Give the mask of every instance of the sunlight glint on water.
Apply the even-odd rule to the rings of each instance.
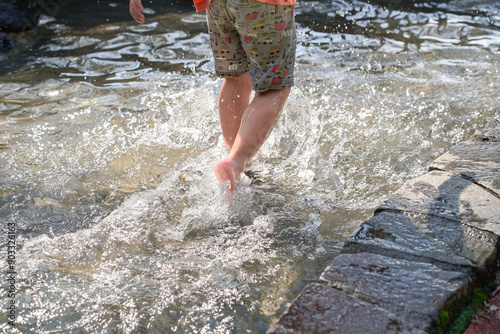
[[[463,3],[451,5],[445,26],[434,13],[393,12],[355,1],[351,7],[342,2],[307,2],[297,8],[300,44],[297,51],[296,83],[281,119],[230,202],[223,195],[213,173],[213,164],[225,155],[218,121],[217,98],[220,82],[215,80],[203,17],[190,11],[161,14],[142,27],[128,19],[82,29],[76,22],[47,21],[46,33],[54,32],[52,38],[39,35],[39,50],[33,54],[21,54],[11,74],[0,76],[0,219],[16,222],[18,230],[19,332],[81,332],[263,333],[305,285],[313,281],[338,252],[344,239],[393,191],[410,178],[423,174],[430,162],[454,144],[465,139],[498,113],[499,79],[498,31],[486,20],[473,18]],[[467,26],[470,35],[459,36]],[[114,4],[126,13],[125,4]],[[495,17],[495,6],[486,8]]]

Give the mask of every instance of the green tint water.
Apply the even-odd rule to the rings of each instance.
[[[217,113],[217,97],[221,82],[215,77],[203,15],[196,14],[189,3],[173,4],[148,3],[147,25],[139,25],[130,19],[126,3],[76,1],[59,9],[55,18],[44,17],[39,31],[31,36],[18,35],[18,49],[0,56],[0,214],[3,246],[6,242],[8,221],[17,224],[17,333],[115,332],[134,333],[263,333],[307,283],[314,281],[342,247],[342,243],[379,204],[407,180],[425,173],[430,162],[453,145],[465,139],[499,113],[499,4],[478,2],[423,3],[390,10],[360,2],[345,3],[341,1],[305,2],[296,7],[299,39],[295,85],[280,122],[263,149],[263,157],[256,160],[231,203],[221,193],[213,172],[214,162],[225,156]],[[0,331],[11,331],[1,314]]]

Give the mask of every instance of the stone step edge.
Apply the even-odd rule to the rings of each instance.
[[[348,294],[325,281],[320,278],[317,282],[308,284],[289,306],[287,310],[281,315],[280,319],[271,326],[266,333],[270,334],[285,333],[301,333],[286,328],[281,325],[280,321],[284,316],[297,302],[309,287],[316,285],[324,286],[339,292],[345,295],[345,298],[356,298],[352,294]],[[469,141],[480,142],[500,142],[500,118],[495,118],[487,125],[485,129],[476,131],[474,135],[470,137]],[[489,280],[489,276],[496,271],[495,268],[489,268],[482,273],[474,273],[472,288],[476,288],[479,287]],[[480,186],[483,189],[496,197],[500,198],[500,194],[480,184],[466,175],[461,173],[454,173],[468,181]],[[470,301],[470,298],[467,296],[462,296],[462,298],[458,297],[458,299],[464,308]],[[446,172],[446,170],[428,167],[428,172],[435,171],[433,170]],[[500,238],[496,245],[497,255],[500,248]],[[497,265],[498,260],[498,256],[493,263],[489,265],[492,267]],[[383,211],[383,209],[376,208],[374,215]],[[350,253],[344,246],[343,252]],[[354,235],[359,229],[358,229],[351,235]],[[439,327],[439,323],[434,324]],[[439,331],[444,331],[441,327]],[[444,304],[442,309],[446,308]],[[419,332],[417,328],[415,332]],[[458,295],[459,291],[456,292]]]
[[[428,172],[437,171],[450,173],[460,177],[480,187],[494,196],[500,199],[500,194],[489,188],[478,182],[471,177],[463,173],[459,173],[445,170],[445,169],[434,167],[432,167],[432,166],[428,168]]]

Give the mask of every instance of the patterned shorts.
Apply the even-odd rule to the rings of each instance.
[[[294,86],[294,69],[296,42],[294,11],[293,6],[289,6],[269,4],[252,0],[213,0],[207,11],[207,18],[211,43],[217,75],[221,77],[234,77],[250,71],[254,90],[258,92]]]

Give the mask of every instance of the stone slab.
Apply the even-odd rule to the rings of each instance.
[[[286,333],[295,334],[332,334],[387,333],[425,333],[424,331],[417,329],[406,323],[393,314],[342,292],[322,284],[314,283],[307,286],[282,316],[277,323],[270,327],[266,334],[282,334]]]
[[[422,176],[408,181],[376,210],[399,210],[443,217],[484,229],[500,235],[500,199],[478,185],[452,173],[440,171],[432,171]]]
[[[405,212],[382,211],[363,223],[354,234],[349,237],[344,246],[344,253],[371,252],[396,258],[414,259],[418,257],[419,261],[442,262],[441,268],[447,264],[458,266],[467,266],[473,268],[476,272],[482,271],[496,260],[497,253],[496,248],[498,238],[495,234],[449,219],[437,216],[417,214]]]
[[[429,166],[429,170],[442,170],[462,175],[493,191],[500,197],[500,142],[476,142],[468,141],[460,144],[454,147],[449,151],[438,158]]]
[[[472,270],[460,271],[444,270],[430,263],[418,262],[392,258],[370,253],[358,253],[356,254],[342,254],[335,258],[332,263],[321,275],[320,280],[348,294],[359,298],[391,312],[420,329],[428,332],[440,324],[439,312],[443,310],[458,309],[473,288]]]

